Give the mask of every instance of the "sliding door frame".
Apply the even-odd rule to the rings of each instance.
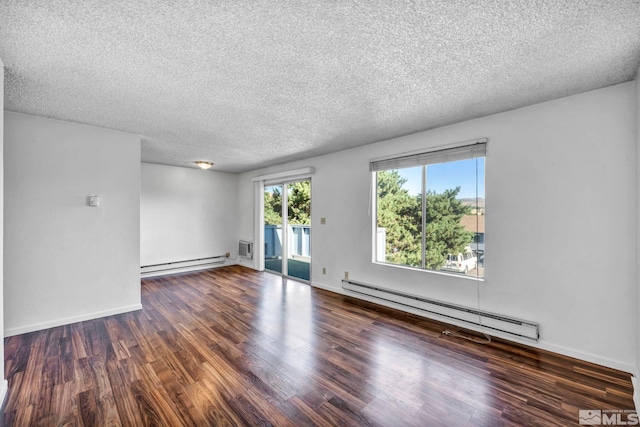
[[[264,233],[264,191],[266,187],[277,186],[282,186],[282,209],[281,213],[282,221],[282,256],[281,275],[284,277],[310,284],[312,275],[311,261],[312,257],[312,247],[311,243],[312,237],[312,225],[310,220],[309,244],[309,280],[289,275],[289,253],[290,249],[289,222],[288,216],[289,206],[289,186],[294,183],[308,181],[310,186],[310,219],[312,218],[313,203],[312,198],[313,187],[311,177],[305,177],[283,180],[263,181],[261,186],[262,192],[259,216],[261,225],[260,238],[260,247],[262,250],[260,254],[255,253],[261,257],[259,261],[261,267],[261,271],[265,270],[264,247],[265,236]],[[277,272],[266,269],[272,273],[277,274]]]
[[[298,169],[272,173],[251,178],[254,185],[254,223],[253,232],[254,252],[253,267],[259,271],[265,271],[264,260],[264,188],[266,184],[276,183],[278,181],[299,181],[309,179],[313,188],[312,179],[316,169],[312,166],[309,166]],[[311,208],[313,211],[313,200]],[[310,244],[310,254],[312,249]]]

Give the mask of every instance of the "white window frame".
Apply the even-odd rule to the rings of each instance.
[[[479,138],[452,144],[438,146],[428,150],[422,150],[407,152],[393,156],[374,159],[370,161],[371,182],[372,230],[372,262],[381,265],[404,268],[433,273],[484,281],[484,276],[460,276],[459,274],[436,270],[427,269],[425,264],[426,236],[425,232],[426,226],[426,217],[425,213],[426,197],[422,198],[422,253],[422,263],[419,267],[378,261],[378,240],[377,235],[378,231],[377,214],[377,172],[381,171],[407,168],[420,166],[424,167],[432,164],[445,163],[482,157],[486,159],[488,138]],[[422,179],[422,193],[426,192],[426,182],[425,171],[423,167]]]

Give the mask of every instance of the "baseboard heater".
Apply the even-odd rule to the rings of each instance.
[[[424,298],[388,289],[343,279],[342,284],[343,289],[360,294],[391,302],[459,321],[475,326],[480,326],[486,329],[489,334],[491,330],[538,342],[539,337],[539,327],[537,323],[509,317],[502,315],[462,306],[441,301]]]
[[[184,269],[213,267],[215,265],[224,263],[226,260],[226,255],[217,256],[170,262],[150,265],[141,266],[141,277],[142,277],[160,274],[167,274],[171,272],[176,272]]]

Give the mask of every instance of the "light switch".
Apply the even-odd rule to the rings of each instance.
[[[325,225],[326,223],[326,219],[325,217],[321,217],[320,220],[320,224]]]

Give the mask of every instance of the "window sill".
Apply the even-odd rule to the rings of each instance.
[[[466,280],[470,280],[476,282],[485,282],[485,277],[470,276],[459,273],[431,270],[424,269],[403,265],[395,264],[373,261],[372,263],[380,266],[396,268],[413,271],[438,275],[443,276],[460,278]]]

